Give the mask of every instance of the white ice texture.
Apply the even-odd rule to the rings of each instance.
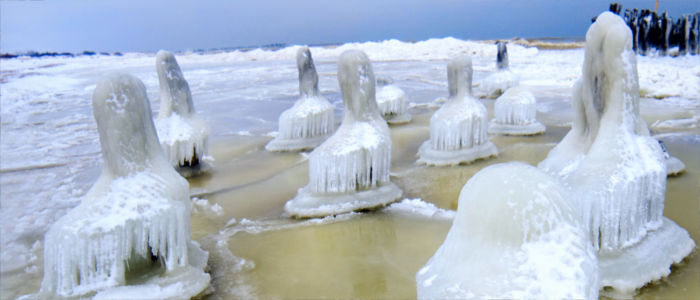
[[[411,114],[407,113],[408,103],[405,93],[401,88],[394,84],[392,79],[388,78],[381,78],[377,80],[378,86],[378,90],[376,96],[377,104],[381,114],[389,124],[401,124],[410,122],[411,118]]]
[[[510,162],[486,167],[473,176],[461,190],[456,216],[444,242],[429,261],[416,274],[418,299],[598,299],[598,273],[595,251],[589,242],[583,225],[574,208],[569,204],[570,191],[559,179],[529,165],[518,162]]]
[[[288,215],[299,217],[313,217],[331,215],[357,210],[382,206],[399,199],[402,193],[400,189],[389,180],[392,143],[388,126],[380,114],[375,99],[375,79],[373,70],[368,57],[363,51],[349,50],[340,55],[338,66],[338,79],[345,108],[343,122],[333,135],[309,155],[309,184],[300,190],[296,197],[286,203],[285,210]]]
[[[209,276],[201,271],[207,259],[206,254],[190,241],[190,207],[188,182],[171,167],[158,143],[145,88],[141,81],[131,75],[115,74],[100,82],[93,93],[93,111],[98,128],[104,163],[101,175],[79,205],[53,224],[45,236],[44,263],[44,275],[39,296],[43,298],[88,296],[98,291],[125,284],[125,276],[132,270],[151,263],[154,259],[165,267],[165,278],[170,274],[190,274],[183,277],[186,281],[202,283],[187,291],[192,297],[208,286]],[[191,267],[194,262],[199,269]]]
[[[300,47],[297,52],[297,63],[299,78],[300,97],[291,108],[280,114],[278,135],[265,146],[268,151],[297,151],[315,148],[324,141],[333,133],[335,126],[333,107],[326,98],[321,95],[318,86],[318,77],[309,47]]]
[[[493,134],[514,135],[534,135],[544,133],[546,127],[536,120],[537,109],[535,96],[529,91],[521,86],[516,86],[509,89],[497,99],[494,105],[494,113],[495,117],[489,124],[488,132]]]
[[[498,42],[497,45],[498,49],[497,60],[497,72],[490,75],[482,81],[481,85],[489,98],[496,98],[505,92],[510,88],[519,85],[519,76],[511,71],[509,70],[508,61],[507,48],[505,42]]]
[[[487,111],[484,105],[472,96],[472,65],[471,58],[465,55],[453,59],[447,66],[449,97],[448,101],[432,115],[430,122],[430,139],[422,144],[418,151],[419,158],[418,162],[430,165],[456,165],[462,163],[469,163],[478,159],[496,156],[498,152],[495,146],[489,141],[487,131]]]
[[[622,293],[630,293],[650,281],[667,275],[671,262],[678,262],[694,248],[694,243],[685,230],[663,216],[666,181],[666,167],[662,150],[657,141],[649,136],[648,128],[639,113],[639,97],[636,58],[632,48],[631,32],[619,16],[606,12],[601,14],[587,32],[582,78],[575,84],[572,104],[574,111],[574,122],[571,130],[539,165],[541,169],[561,177],[575,189],[574,201],[587,227],[592,244],[599,252],[601,264],[601,286],[611,286]],[[606,255],[614,255],[624,260],[613,268],[604,268]],[[673,252],[661,252],[665,244],[678,245]],[[609,271],[620,275],[613,281],[607,281]],[[624,254],[637,252],[643,246],[642,256]],[[654,231],[665,232],[669,234],[649,234]]]
[[[190,89],[176,60],[175,56],[170,52],[162,50],[157,53],[156,60],[156,67],[159,81],[161,102],[158,116],[155,122],[160,142],[172,166],[179,167],[197,167],[203,157],[208,154],[208,148],[209,126],[195,113]]]

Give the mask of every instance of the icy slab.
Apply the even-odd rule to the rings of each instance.
[[[635,258],[632,253],[656,231],[662,230],[665,223],[663,214],[667,172],[664,153],[656,140],[649,136],[648,128],[639,113],[639,90],[635,55],[632,49],[632,39],[630,30],[618,16],[605,11],[587,31],[583,76],[575,85],[572,103],[574,111],[574,122],[571,130],[538,166],[542,169],[561,177],[575,190],[573,200],[588,229],[591,242],[600,253],[610,253],[610,256],[599,256],[601,266],[608,264],[607,259],[613,255],[630,259],[628,267],[649,263],[648,257],[657,257],[658,262],[677,261],[676,253],[660,252],[669,245],[688,245],[687,233],[669,235],[667,239],[653,239],[655,246],[643,248],[648,250],[643,259]],[[647,282],[639,278],[652,279],[659,274],[657,264],[651,274],[620,270],[621,277],[603,283],[616,290],[625,291],[641,287]],[[673,259],[659,259],[669,256]]]
[[[179,285],[178,291],[182,297],[190,297],[199,294],[208,287],[209,275],[203,272],[208,254],[190,240],[189,220],[190,216],[189,186],[186,180],[176,173],[167,160],[158,142],[144,85],[133,76],[117,74],[109,77],[98,84],[93,95],[93,110],[99,133],[104,165],[101,175],[79,205],[53,224],[45,236],[44,261],[44,275],[39,296],[48,298],[86,297],[102,290],[125,285],[127,274],[136,275],[144,270],[164,268],[163,274],[154,276],[149,284],[155,284],[160,289],[174,289],[173,285]],[[186,278],[197,278],[197,284],[182,283],[167,279],[184,272],[190,274]]]
[[[190,88],[172,52],[162,50],[157,53],[156,60],[156,67],[158,75],[160,88],[161,105],[158,116],[155,122],[160,142],[170,163],[184,176],[192,176],[209,170],[208,164],[201,159],[208,154],[208,146],[209,126],[195,113]]]
[[[430,122],[430,139],[422,144],[418,151],[419,156],[418,163],[424,163],[430,165],[454,165],[462,163],[469,163],[479,159],[487,158],[498,154],[496,147],[489,141],[487,131],[487,112],[485,106],[471,95],[472,64],[470,56],[461,56],[452,60],[447,67],[448,77],[449,100],[432,115]]]
[[[300,97],[291,108],[281,114],[279,120],[279,134],[265,146],[268,151],[297,151],[315,148],[328,138],[333,132],[335,125],[333,107],[326,98],[321,95],[318,86],[318,77],[310,50],[306,47],[301,47],[297,52],[297,63],[299,74],[299,81]]]
[[[536,120],[536,100],[533,94],[526,89],[520,86],[516,86],[509,89],[496,100],[494,107],[495,118],[490,122],[488,132],[492,134],[513,135],[535,135],[545,133],[545,126]]]
[[[460,193],[458,209],[452,226],[444,242],[429,261],[416,274],[418,299],[597,299],[599,287],[595,250],[589,242],[583,225],[575,210],[569,203],[570,191],[560,180],[536,168],[522,163],[517,162],[492,165],[481,170],[467,182]]]
[[[384,119],[390,124],[404,124],[411,121],[411,115],[407,112],[408,102],[404,91],[399,87],[394,84],[392,79],[388,78],[381,78],[377,80],[379,88],[376,95],[377,105]]]
[[[497,71],[487,77],[482,81],[481,85],[489,98],[496,98],[505,92],[510,88],[519,85],[519,76],[508,69],[508,58],[506,42],[500,41],[496,43],[497,47]]]
[[[679,159],[670,155],[662,141],[659,141],[659,144],[664,154],[665,161],[667,173],[668,176],[677,176],[685,172],[685,164]]]
[[[403,192],[389,180],[392,143],[388,126],[379,113],[375,98],[375,77],[368,57],[362,51],[348,50],[341,55],[338,65],[338,78],[345,108],[344,119],[336,133],[314,150],[309,157],[309,182],[307,186],[299,190],[297,196],[285,204],[285,212],[292,217],[316,217],[341,214],[347,212],[378,207],[398,200]]]

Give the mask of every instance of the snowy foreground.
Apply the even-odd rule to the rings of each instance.
[[[90,99],[98,81],[111,71],[123,71],[133,74],[144,82],[155,115],[159,106],[158,76],[154,67],[155,53],[127,53],[121,57],[105,56],[3,60],[0,76],[0,218],[1,260],[0,299],[12,298],[37,291],[42,278],[44,234],[55,221],[74,207],[99,175],[102,163],[96,125],[92,115]],[[276,162],[303,178],[289,187],[293,191],[281,193],[263,189],[246,191],[233,201],[280,198],[281,203],[292,198],[297,188],[306,185],[306,172],[296,172],[297,165],[306,164],[305,155],[264,154],[264,144],[276,135],[278,116],[298,99],[298,78],[295,58],[299,46],[273,51],[258,49],[245,52],[195,53],[175,54],[189,85],[198,114],[210,125],[214,174],[211,179],[190,181],[192,193],[205,196],[251,182],[248,178],[264,179],[256,167]],[[407,194],[424,200],[405,201],[384,212],[392,218],[420,215],[437,220],[450,220],[453,212],[430,206],[431,198],[437,191],[406,188],[415,183],[401,176],[418,172],[413,163],[417,147],[428,135],[428,120],[447,93],[446,63],[450,58],[467,53],[472,56],[474,72],[474,96],[482,97],[486,95],[480,82],[495,70],[496,48],[491,41],[476,42],[445,38],[406,44],[395,40],[328,47],[311,47],[319,77],[319,90],[335,106],[336,120],[340,120],[342,104],[336,75],[338,55],[347,49],[360,49],[367,53],[378,77],[390,77],[405,91],[414,120],[410,131],[391,126],[393,141],[405,143],[394,147],[392,176]],[[700,57],[641,57],[637,58],[642,111],[653,135],[671,139],[670,152],[684,150],[680,158],[696,156],[695,161],[685,161],[689,171],[679,179],[669,179],[666,216],[681,224],[669,214],[691,211],[692,215],[686,227],[697,242],[700,228],[697,201],[691,203],[692,207],[674,207],[674,201],[697,198],[698,194],[674,194],[674,180],[697,189],[700,137]],[[528,88],[537,98],[538,119],[547,126],[547,134],[537,140],[545,155],[569,128],[549,134],[551,126],[565,128],[571,125],[571,87],[581,74],[583,49],[559,50],[541,50],[509,44],[510,71],[520,75],[520,84]],[[205,249],[213,238],[232,249],[247,239],[233,235],[241,231],[255,233],[342,222],[347,219],[367,218],[351,214],[344,217],[287,224],[278,218],[282,205],[261,204],[256,209],[229,209],[243,206],[218,203],[213,195],[207,199],[194,199],[192,239],[199,239]],[[236,281],[235,288],[228,286],[230,295],[277,295],[250,282]],[[685,286],[698,293],[699,268],[696,254],[684,269],[691,275],[673,286]],[[501,138],[493,142],[505,149],[503,160],[535,160],[527,157],[508,154],[529,140]],[[217,165],[229,165],[250,159],[239,175],[226,170],[226,176],[217,176]],[[250,271],[264,268],[244,259],[235,261],[237,268]],[[438,243],[417,261],[422,266],[437,248]],[[370,293],[345,296],[386,297],[391,295]],[[467,180],[449,182],[458,191]],[[493,111],[493,100],[483,100],[491,115]],[[441,243],[446,232],[444,227],[437,238]],[[227,256],[213,251],[213,259]],[[245,215],[242,211],[256,211],[255,215]],[[216,288],[218,273],[212,270]],[[455,209],[448,203],[438,207]],[[447,173],[460,169],[439,169]],[[217,221],[206,221],[209,215]]]

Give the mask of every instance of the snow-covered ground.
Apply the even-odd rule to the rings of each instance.
[[[146,85],[154,114],[158,111],[160,97],[155,66],[155,53],[127,53],[122,56],[100,56],[21,58],[0,61],[0,225],[1,273],[0,296],[15,295],[6,279],[41,278],[42,239],[49,226],[75,206],[99,174],[101,163],[98,135],[90,106],[92,94],[97,82],[110,72],[119,71],[129,72],[142,80]],[[211,139],[215,141],[234,135],[266,136],[277,130],[277,119],[281,111],[291,106],[298,96],[298,83],[295,59],[298,45],[274,51],[260,49],[214,53],[184,53],[175,55],[192,90],[195,108],[199,114],[211,127]],[[444,38],[411,43],[394,40],[380,42],[350,43],[339,46],[311,47],[319,75],[319,89],[335,106],[339,121],[341,104],[336,74],[338,56],[347,49],[364,50],[373,62],[375,73],[378,77],[391,77],[407,94],[412,107],[434,104],[434,99],[447,96],[446,62],[459,54],[471,53],[474,67],[475,95],[484,95],[479,82],[495,69],[496,46],[490,41],[464,41],[452,38]],[[642,109],[653,116],[655,110],[673,107],[687,112],[677,116],[678,121],[660,122],[659,129],[698,128],[700,105],[700,57],[637,57],[641,96],[661,100],[643,100]],[[513,72],[520,74],[521,84],[527,86],[538,99],[538,112],[561,112],[559,126],[570,122],[569,112],[570,88],[580,76],[584,49],[542,50],[509,44],[510,67]]]

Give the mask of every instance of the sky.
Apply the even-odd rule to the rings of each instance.
[[[106,0],[98,1],[76,0],[0,0],[0,53],[15,53],[29,50],[64,52],[98,51],[149,52],[165,49],[178,51],[256,46],[276,43],[291,44],[322,44],[373,41],[392,39],[411,41],[452,36],[463,39],[479,39],[555,37],[583,37],[593,17],[606,10],[611,1],[595,0],[398,0],[357,0],[353,1],[317,0],[211,0],[189,1],[163,0]],[[685,13],[700,11],[700,0],[660,0],[659,11],[667,10],[673,18]],[[655,0],[620,1],[624,8],[654,8]]]

